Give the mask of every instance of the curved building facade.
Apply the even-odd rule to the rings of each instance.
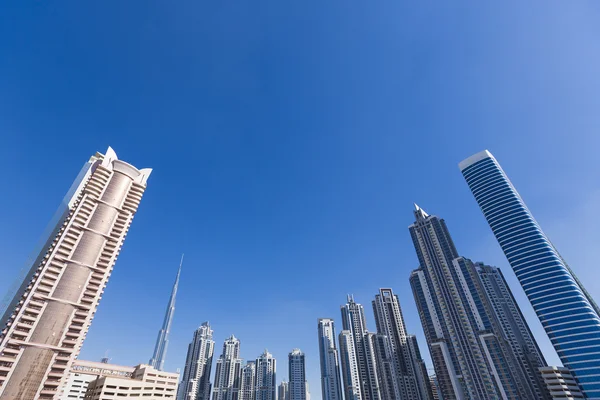
[[[595,303],[584,289],[540,227],[495,158],[486,150],[468,158],[458,165],[491,228],[565,367],[569,368],[581,387],[587,398],[600,399],[600,320]]]
[[[142,196],[145,190],[150,169],[139,169],[119,159],[110,147],[105,154],[97,153],[85,164],[59,210],[60,216],[49,238],[0,321],[0,400],[53,399],[67,380],[72,363],[77,357]]]

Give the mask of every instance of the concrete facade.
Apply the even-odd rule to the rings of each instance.
[[[149,365],[141,364],[133,368],[132,377],[118,377],[113,375],[105,374],[101,376],[89,383],[84,400],[112,400],[120,399],[124,397],[129,398],[168,399],[175,399],[177,394],[177,389],[179,378],[179,374],[159,371]]]
[[[86,163],[61,206],[62,213],[24,281],[0,320],[0,400],[53,399],[66,383],[73,362],[78,355],[122,245],[145,190],[150,169],[139,169],[119,159],[110,147],[105,155],[98,153]]]

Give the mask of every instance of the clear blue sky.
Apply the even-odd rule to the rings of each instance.
[[[331,316],[339,323],[339,306],[350,292],[367,307],[370,329],[375,330],[370,302],[379,287],[392,287],[399,294],[409,331],[418,334],[422,352],[428,353],[407,278],[418,263],[406,228],[412,221],[412,202],[446,219],[461,255],[502,266],[550,362],[558,361],[457,168],[458,161],[487,147],[498,158],[543,227],[594,296],[600,301],[600,285],[597,275],[599,233],[600,171],[597,163],[600,140],[600,5],[597,1],[493,2],[386,1],[382,2],[336,1],[307,2],[269,0],[232,2],[196,1],[8,2],[0,11],[0,167],[3,189],[0,198],[0,297],[12,282],[83,163],[93,153],[113,146],[119,156],[137,166],[155,168],[80,357],[97,360],[108,350],[114,363],[131,365],[149,360],[182,251],[186,256],[166,365],[170,371],[182,366],[192,331],[207,319],[215,330],[217,357],[225,337],[233,333],[241,339],[242,357],[252,360],[266,347],[279,359],[279,380],[287,375],[287,353],[296,346],[306,351],[313,400],[320,397],[316,319]]]

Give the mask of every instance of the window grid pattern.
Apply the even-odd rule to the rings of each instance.
[[[578,283],[559,254],[540,228],[518,193],[494,157],[487,157],[472,164],[462,170],[463,175],[533,307],[542,323],[564,365],[570,369],[588,398],[600,398],[600,319],[584,290]]]

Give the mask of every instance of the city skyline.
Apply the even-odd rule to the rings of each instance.
[[[536,3],[528,2],[390,2],[379,4],[328,2],[316,4],[267,0],[261,4],[198,2],[140,4],[110,0],[103,2],[52,3],[8,2],[0,15],[2,61],[0,65],[0,168],[4,190],[0,200],[1,241],[0,298],[9,291],[37,242],[85,159],[112,146],[122,160],[154,171],[78,358],[97,361],[107,354],[116,365],[132,366],[150,360],[182,251],[186,252],[164,371],[183,370],[192,334],[203,321],[211,321],[218,358],[222,342],[233,332],[241,340],[244,362],[268,348],[278,361],[278,378],[288,376],[286,356],[293,347],[304,351],[313,400],[320,400],[319,352],[316,340],[316,317],[334,318],[337,341],[342,325],[338,308],[349,293],[366,307],[378,288],[394,287],[410,334],[415,334],[428,369],[432,368],[418,312],[406,279],[418,265],[406,227],[414,221],[409,210],[414,202],[447,219],[462,255],[500,268],[549,365],[560,365],[560,360],[456,165],[463,159],[486,148],[494,154],[540,225],[594,299],[600,299],[600,283],[596,278],[600,191],[596,149],[600,148],[600,74],[597,1]],[[367,328],[375,329],[374,316],[366,309]]]
[[[428,400],[432,395],[427,369],[418,346],[416,336],[407,334],[397,298],[390,289],[381,289],[372,303],[378,333],[368,332],[364,308],[354,300],[354,296],[348,295],[346,304],[341,307],[342,330],[338,336],[339,352],[340,385],[347,399],[362,400],[368,396],[373,398],[406,395]],[[485,353],[501,360],[493,373],[496,383],[509,397],[522,396],[545,396],[541,375],[534,373],[541,367],[546,367],[545,361],[499,268],[459,257],[443,220],[428,214],[415,204],[417,222],[409,227],[419,260],[433,266],[430,250],[422,244],[430,240],[440,245],[442,250],[441,266],[450,263],[470,282],[479,275],[478,285],[467,284],[477,305],[483,301],[483,307],[489,314],[476,316],[473,320],[491,321],[491,326],[485,329],[497,336],[506,335],[514,354],[505,349],[494,355],[492,348],[502,348],[502,342],[490,343],[489,333],[482,336],[482,343],[489,342]],[[212,394],[213,400],[237,400],[245,398],[256,399],[257,394],[265,400],[275,399],[278,386],[275,376],[275,359],[266,349],[256,361],[250,361],[243,368],[240,353],[240,341],[232,335],[225,342],[222,355],[218,360],[214,380],[218,386]],[[150,170],[139,170],[118,160],[111,147],[105,155],[98,153],[83,168],[64,201],[62,210],[77,206],[90,174],[94,174],[97,166],[107,166],[115,160],[119,161],[115,171],[124,176],[129,175],[144,185]],[[164,362],[175,305],[175,301],[181,270],[180,264],[167,309],[150,364],[160,371]],[[208,323],[203,323],[190,346],[182,380],[193,387],[197,384],[191,381],[190,357],[194,357],[192,349],[197,334],[201,332],[201,347],[205,349],[207,338],[213,347],[212,332]],[[415,279],[417,272],[426,270],[421,268],[411,273],[411,282],[419,309],[427,303],[417,301],[418,293],[431,293],[433,287],[427,288],[425,282],[436,278],[431,277]],[[212,346],[209,359],[203,362],[208,365],[208,372],[203,374],[202,390],[190,398],[198,399],[205,398],[211,393],[210,374],[212,363]],[[486,150],[460,164],[463,169],[482,160],[495,160]],[[498,376],[499,366],[505,363],[512,365],[509,370],[525,368],[521,374]],[[448,383],[457,379],[446,377],[438,365],[436,369],[442,392],[448,390]],[[588,292],[583,289],[579,280],[575,277],[577,287],[595,312],[598,308]],[[295,348],[289,355],[291,369],[293,358],[301,361],[304,378],[304,353]],[[118,201],[118,192],[107,190],[100,203],[108,202],[109,195]],[[426,239],[422,236],[427,230],[423,228],[432,222],[435,235]],[[298,391],[296,382],[294,393],[307,396],[308,380],[303,379],[302,392]],[[251,380],[254,385],[249,392],[244,382],[247,372],[251,372]],[[573,273],[559,254],[556,259],[563,263],[566,272]],[[191,391],[186,389],[179,393],[178,398],[185,398]],[[2,319],[6,320],[8,313],[15,304],[13,299]],[[460,390],[466,392],[479,390],[466,385]],[[125,200],[124,205],[134,211],[131,200]],[[59,227],[63,220],[55,218],[52,223]],[[19,395],[8,384],[10,395]],[[453,382],[455,396],[462,396]],[[264,382],[262,388],[257,391],[259,379]],[[126,187],[117,180],[115,188]],[[319,319],[319,334],[321,335],[321,322],[327,319]],[[431,321],[422,320],[423,325],[431,325]],[[528,381],[517,379],[521,376],[528,376]],[[58,216],[67,214],[59,208]],[[485,396],[501,395],[489,392]],[[67,218],[79,218],[76,214]],[[448,391],[445,396],[454,396]],[[57,233],[51,233],[49,240]],[[483,386],[491,386],[491,381]],[[262,367],[259,372],[255,366]]]

